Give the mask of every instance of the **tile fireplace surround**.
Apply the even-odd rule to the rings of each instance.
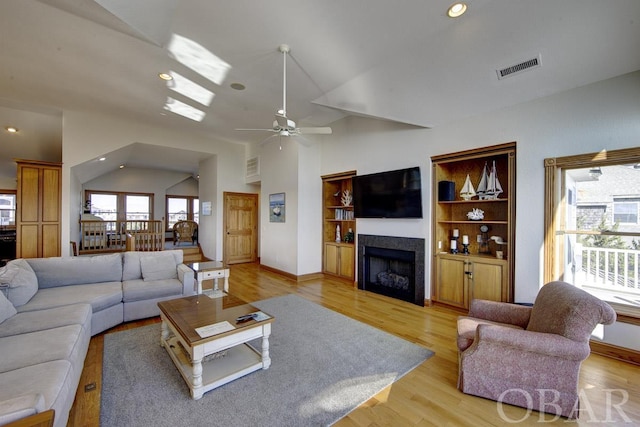
[[[403,300],[422,306],[424,305],[425,283],[425,239],[415,238],[358,234],[358,288]],[[375,276],[377,272],[370,272],[371,265],[378,264],[371,261],[373,257],[377,258],[388,257],[387,267],[393,274],[397,273],[407,275],[401,276],[403,280],[408,279],[409,284],[403,288],[399,286],[395,288],[380,285],[371,281],[371,276]],[[405,271],[409,267],[412,271]],[[399,269],[404,271],[394,271]]]

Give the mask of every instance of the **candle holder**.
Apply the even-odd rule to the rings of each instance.
[[[453,254],[458,254],[459,252],[459,250],[457,248],[457,243],[458,239],[457,237],[453,237],[450,241],[450,253]]]
[[[463,246],[462,253],[466,255],[470,254],[469,249],[469,245],[468,243],[466,244],[463,243],[462,246]]]

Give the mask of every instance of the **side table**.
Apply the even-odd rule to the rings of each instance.
[[[202,284],[204,280],[214,279],[214,284],[210,297],[215,298],[222,297],[225,293],[228,294],[229,290],[229,285],[228,280],[230,272],[229,268],[219,261],[209,261],[205,262],[198,262],[186,264],[194,271],[197,284],[197,294],[203,294]],[[219,290],[218,285],[218,281],[219,277],[224,279],[223,291]]]

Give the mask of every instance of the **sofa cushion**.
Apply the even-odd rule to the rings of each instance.
[[[90,304],[73,304],[49,309],[21,312],[5,321],[0,328],[0,337],[22,334],[76,324],[81,325],[86,329],[91,330],[92,310]]]
[[[170,296],[182,296],[183,286],[181,282],[177,279],[169,279],[150,281],[139,280],[127,281],[123,282],[123,302],[126,303],[136,301],[147,300]]]
[[[0,425],[4,425],[38,413],[46,410],[44,396],[39,393],[32,393],[30,394],[22,395],[0,402]]]
[[[477,327],[481,324],[497,325],[522,330],[523,328],[516,325],[495,322],[483,319],[465,316],[459,316],[457,322],[457,345],[460,352],[464,351],[473,344],[475,338]]]
[[[15,308],[11,302],[6,298],[3,292],[0,292],[0,324],[15,315],[17,312]]]
[[[7,299],[16,307],[24,305],[35,295],[38,290],[38,281],[36,275],[28,263],[23,259],[17,259],[9,262],[0,277],[0,283],[3,287]]]
[[[46,309],[80,303],[86,303],[91,305],[93,313],[98,312],[112,306],[122,304],[122,282],[104,282],[106,283],[65,286],[54,288],[40,289],[28,304],[17,308],[18,313],[29,311]]]
[[[0,373],[0,382],[3,386],[0,389],[0,401],[5,401],[20,396],[31,394],[42,394],[44,397],[44,405],[45,409],[53,408],[56,409],[55,419],[63,419],[67,416],[58,411],[65,409],[65,401],[70,398],[73,399],[74,394],[69,391],[70,386],[76,388],[77,384],[72,384],[72,366],[70,362],[66,360],[58,360],[50,362],[26,367],[2,373]]]
[[[174,257],[171,253],[161,252],[149,255],[140,257],[141,272],[144,281],[150,281],[172,279],[177,279],[177,264]]]
[[[160,254],[172,254],[175,260],[175,265],[182,264],[184,254],[182,250],[166,250],[168,251],[154,252],[132,251],[125,252],[123,256],[123,272],[122,281],[142,279],[143,278],[141,268],[140,257],[153,256]]]
[[[30,265],[38,278],[38,285],[40,289],[47,288],[73,285],[121,281],[122,279],[122,256],[119,252],[114,254],[91,256],[87,257],[41,258],[28,259],[27,261]]]
[[[0,373],[42,363],[61,359],[68,360],[75,364],[80,363],[80,370],[90,335],[89,331],[83,331],[82,325],[70,325],[57,328],[0,338]]]

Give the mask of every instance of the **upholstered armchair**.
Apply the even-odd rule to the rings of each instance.
[[[462,392],[510,404],[559,415],[570,418],[577,418],[579,414],[578,382],[581,362],[590,354],[589,339],[597,324],[612,324],[616,318],[615,311],[606,303],[582,290],[564,282],[551,282],[542,287],[532,307],[482,300],[472,300],[468,316],[459,317],[457,342],[459,353],[458,387]]]
[[[173,227],[173,245],[179,244],[181,242],[187,242],[192,244],[197,243],[198,237],[198,225],[195,221],[185,220],[176,222]]]

